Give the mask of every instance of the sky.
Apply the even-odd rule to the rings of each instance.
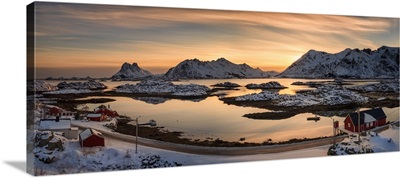
[[[165,8],[150,7],[97,5],[46,3],[40,2],[36,5],[35,12],[35,54],[36,78],[57,77],[70,77],[74,76],[83,77],[109,77],[116,73],[124,62],[132,63],[136,62],[142,68],[156,74],[164,73],[170,68],[175,66],[183,60],[197,58],[204,61],[210,61],[223,57],[234,63],[240,64],[245,63],[255,68],[258,67],[265,71],[270,70],[282,71],[305,53],[311,49],[332,53],[336,53],[348,48],[368,48],[375,49],[383,45],[390,46],[399,46],[399,18],[383,18],[327,15],[299,14],[238,11]]]

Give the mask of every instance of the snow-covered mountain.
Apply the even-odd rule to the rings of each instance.
[[[350,49],[348,48],[338,53],[334,54],[319,51],[311,50],[305,54],[281,73],[277,77],[300,78],[399,78],[399,47],[392,47],[382,46],[376,50],[366,49],[361,50],[359,49]]]
[[[143,69],[139,67],[137,63],[134,63],[130,64],[126,62],[121,66],[121,69],[115,74],[111,77],[113,81],[114,80],[133,80],[142,79],[151,76],[153,76],[153,74],[148,71]]]
[[[224,58],[220,58],[212,61],[201,61],[197,59],[188,59],[183,61],[176,66],[168,70],[168,71],[164,76],[168,79],[199,79],[222,78],[263,78],[272,77],[277,74],[275,71],[265,72],[260,69],[259,68],[255,69],[246,64],[235,64],[231,62]]]

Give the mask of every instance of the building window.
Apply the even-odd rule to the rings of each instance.
[[[349,122],[348,125],[349,129],[351,126],[351,124]]]

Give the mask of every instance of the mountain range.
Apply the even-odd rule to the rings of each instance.
[[[201,61],[198,59],[187,59],[181,62],[174,67],[170,68],[161,78],[172,80],[185,79],[216,79],[239,78],[268,78],[272,77],[291,78],[360,78],[364,79],[373,78],[399,78],[399,47],[393,47],[383,46],[375,50],[368,49],[352,49],[348,48],[340,52],[334,54],[321,51],[310,50],[293,63],[281,73],[274,71],[263,71],[258,68],[253,68],[246,64],[235,64],[224,58],[220,58],[216,60],[208,61]],[[152,73],[139,67],[137,63],[130,64],[125,62],[119,71],[111,77],[114,80],[137,80],[155,77]]]
[[[296,61],[280,74],[277,77],[294,78],[365,78],[399,78],[399,47],[392,47],[382,46],[376,50],[366,49],[361,50],[359,49],[350,49],[348,48],[338,53],[333,54],[320,51],[310,50]]]
[[[253,68],[246,64],[235,64],[231,62],[224,58],[220,58],[212,61],[201,61],[197,59],[188,59],[181,62],[176,66],[169,69],[167,73],[162,76],[163,78],[172,80],[183,79],[211,79],[234,78],[267,78],[272,77],[278,74],[278,73],[274,71],[270,71],[266,72],[258,68]],[[130,64],[125,62],[117,73],[112,76],[112,80],[139,80],[141,79],[155,77],[152,73],[139,67],[137,63]]]

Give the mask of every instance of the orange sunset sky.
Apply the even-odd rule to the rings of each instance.
[[[282,71],[310,49],[335,53],[348,48],[368,48],[375,49],[383,45],[390,46],[399,46],[399,18],[385,18],[315,15],[256,12],[182,9],[146,7],[47,3],[42,2],[36,4],[35,23],[36,48],[35,58],[36,78],[55,77],[70,77],[74,76],[83,77],[109,77],[118,71],[123,62],[137,62],[140,67],[150,71],[155,74],[164,73],[169,69],[185,59],[215,60],[220,57],[224,57],[234,63],[246,63],[253,67],[258,67],[264,70],[273,70]]]

